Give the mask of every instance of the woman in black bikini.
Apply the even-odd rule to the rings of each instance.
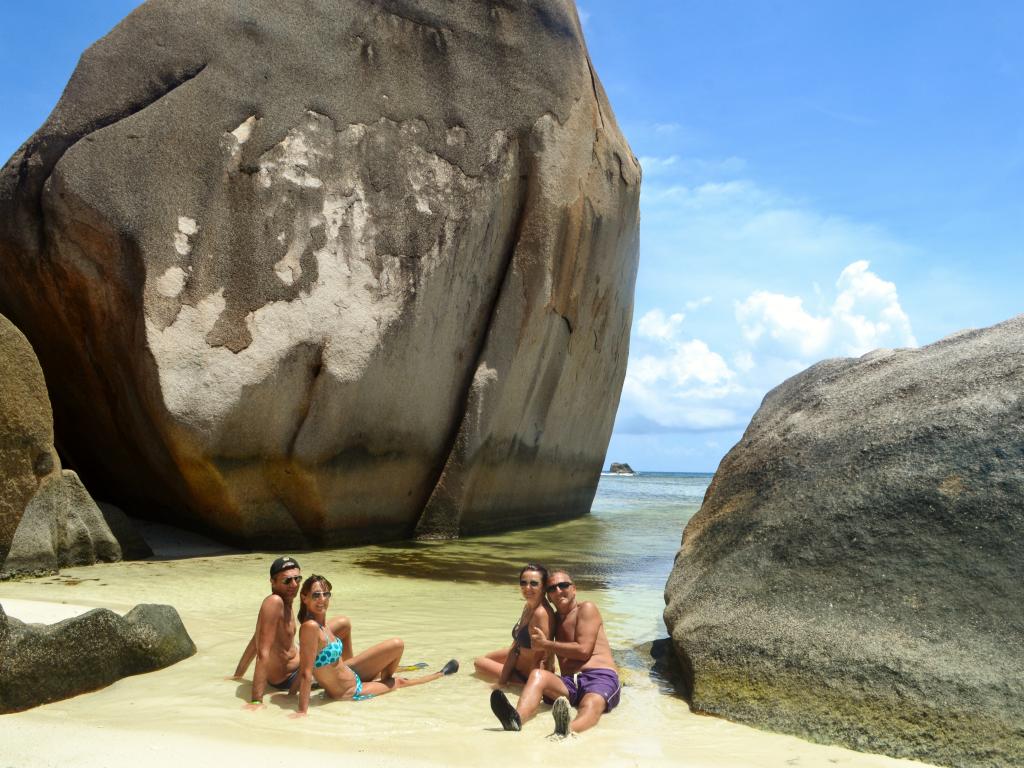
[[[357,655],[332,630],[332,623],[327,622],[326,613],[331,596],[331,584],[324,576],[314,575],[306,579],[300,591],[301,604],[298,612],[300,660],[298,670],[299,705],[292,718],[307,715],[312,683],[314,677],[329,698],[361,701],[401,688],[430,682],[458,670],[458,662],[452,658],[441,671],[413,679],[395,677],[404,649],[404,643],[399,637],[379,643]]]
[[[548,573],[545,567],[528,563],[520,572],[520,589],[525,602],[523,610],[512,630],[512,644],[506,649],[498,649],[474,660],[474,665],[478,675],[487,679],[496,679],[499,687],[511,682],[523,684],[533,669],[549,667],[548,653],[531,649],[530,630],[534,627],[539,628],[547,638],[552,639],[555,628],[554,612],[545,597],[545,585]]]

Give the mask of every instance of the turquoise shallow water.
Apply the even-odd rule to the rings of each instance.
[[[445,542],[404,542],[359,548],[355,553],[338,553],[339,563],[354,556],[352,564],[362,569],[404,578],[463,583],[472,582],[507,587],[514,582],[521,566],[529,561],[567,570],[577,584],[581,599],[595,600],[601,608],[610,632],[624,648],[666,636],[663,592],[687,521],[697,512],[711,479],[711,474],[671,473],[640,473],[632,477],[602,476],[590,515],[554,525]]]
[[[568,570],[582,589],[646,588],[663,589],[686,523],[699,508],[712,475],[691,473],[640,473],[632,477],[602,476],[590,515],[559,524],[447,542],[404,542],[363,548],[355,563],[362,567],[405,576],[443,580],[477,581],[506,584],[524,562],[536,562]]]

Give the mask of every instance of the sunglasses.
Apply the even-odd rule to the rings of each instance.
[[[551,593],[557,590],[565,590],[572,586],[574,586],[572,582],[565,581],[552,584],[546,587],[546,592]]]
[[[299,584],[303,578],[300,576],[294,576],[292,577],[286,577],[282,579],[282,583],[286,585],[289,584]]]
[[[321,598],[328,599],[332,596],[332,591],[312,591],[311,594],[312,599],[316,600]]]
[[[527,580],[521,579],[519,583],[522,588],[528,586],[532,587],[536,587],[540,586],[540,582],[536,580]]]

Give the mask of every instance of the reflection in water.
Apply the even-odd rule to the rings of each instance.
[[[550,568],[562,568],[569,571],[582,589],[644,588],[662,590],[667,579],[684,525],[697,510],[712,476],[704,474],[644,474],[633,477],[602,477],[591,515],[554,525],[445,542],[410,542],[364,547],[355,562],[359,566],[382,573],[434,580],[506,584],[526,562],[538,562]]]

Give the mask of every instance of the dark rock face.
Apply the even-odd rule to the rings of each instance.
[[[141,560],[153,556],[154,552],[130,519],[121,509],[112,504],[98,501],[97,505],[111,534],[117,542],[121,552],[121,560]]]
[[[615,474],[633,475],[635,473],[628,463],[611,463],[610,465],[609,472]]]
[[[639,167],[620,133],[588,59],[572,0],[494,2],[380,0],[224,3],[211,0],[150,0],[85,53],[52,116],[0,171],[0,306],[31,339],[51,385],[59,444],[94,493],[123,507],[241,543],[287,546],[342,544],[412,535],[445,536],[585,514],[593,498],[625,371],[637,257]]]
[[[194,655],[196,648],[181,622],[177,612],[169,605],[138,605],[122,618],[108,609],[97,609],[53,625],[27,624],[5,615],[0,607],[0,656],[5,662],[0,668],[0,713],[15,712],[101,688],[123,677],[157,670]]]
[[[755,725],[861,749],[958,766],[1024,765],[1024,315],[991,328],[965,332],[918,350],[877,351],[858,359],[825,360],[769,392],[739,444],[723,459],[698,514],[689,523],[666,590],[666,621],[687,674],[694,707]]]

